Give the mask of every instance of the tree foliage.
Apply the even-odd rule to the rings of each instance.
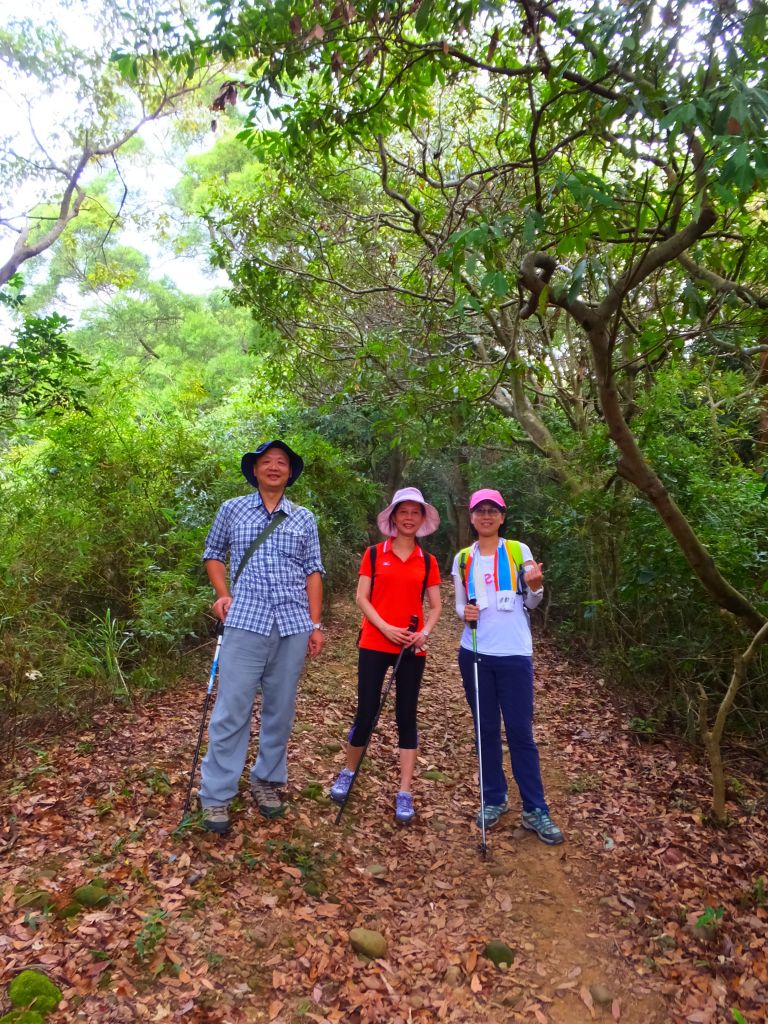
[[[713,368],[736,362],[764,415],[767,298],[760,279],[766,176],[766,12],[764,4],[655,4],[422,2],[411,4],[214,4],[219,20],[209,39],[192,41],[190,53],[255,54],[244,96],[253,111],[242,137],[269,168],[260,194],[218,196],[218,255],[232,268],[242,300],[268,292],[294,348],[309,345],[337,371],[366,364],[370,345],[392,388],[404,376],[411,396],[422,366],[438,367],[458,384],[510,414],[577,502],[591,491],[585,451],[610,438],[598,484],[627,481],[651,503],[709,598],[761,636],[766,614],[758,576],[739,589],[732,567],[717,562],[694,515],[685,512],[685,492],[643,446],[639,418],[652,402],[656,377],[665,363],[711,356]],[[743,463],[759,478],[766,434],[755,428]],[[276,227],[270,240],[253,212],[266,206]],[[279,126],[264,126],[266,111]]]
[[[46,316],[24,315],[13,333],[13,341],[0,348],[0,425],[5,424],[10,431],[15,415],[40,415],[47,412],[71,409],[86,411],[84,386],[88,375],[88,363],[71,344],[68,337],[69,320],[59,314],[53,313]],[[20,278],[14,278],[10,283],[12,287],[0,292],[0,304],[8,310],[19,311],[24,305]]]
[[[759,736],[763,714],[761,632],[768,609],[764,520],[768,434],[768,302],[760,271],[766,255],[766,15],[763,3],[556,2],[285,2],[212,3],[205,21],[136,8],[128,39],[110,65],[130,95],[160,69],[168,82],[194,84],[223,62],[232,66],[213,101],[218,144],[189,158],[172,215],[153,225],[180,250],[208,249],[233,282],[229,298],[196,299],[149,277],[146,257],[108,235],[119,214],[120,177],[114,170],[92,182],[77,225],[58,246],[28,310],[50,316],[49,302],[71,281],[103,300],[65,340],[99,369],[86,386],[91,419],[71,408],[24,421],[10,442],[14,494],[39,534],[47,522],[35,476],[52,450],[57,452],[49,507],[79,509],[85,480],[103,469],[109,485],[72,522],[79,537],[103,507],[121,530],[117,550],[138,549],[146,536],[146,563],[125,557],[114,567],[120,582],[91,596],[81,581],[110,554],[96,542],[94,562],[67,548],[65,562],[83,570],[61,578],[36,606],[45,620],[60,590],[67,622],[79,607],[96,616],[89,637],[142,636],[161,653],[170,642],[154,612],[192,629],[200,590],[171,567],[196,565],[199,532],[176,530],[197,500],[193,477],[218,499],[234,481],[217,477],[219,452],[247,442],[241,428],[287,432],[317,457],[302,486],[320,515],[331,571],[363,543],[363,510],[373,511],[377,486],[387,493],[404,481],[422,483],[445,517],[432,546],[444,560],[463,541],[469,489],[494,481],[510,499],[510,527],[544,556],[553,597],[546,612],[564,636],[588,638],[618,678],[655,687],[653,699],[690,730],[698,727],[715,763],[723,708]],[[114,440],[60,477],[58,434],[90,452],[94,426]],[[7,525],[21,565],[29,565],[33,546],[20,520]],[[152,491],[151,515],[140,494],[127,493],[124,476]],[[184,494],[169,487],[180,466],[193,468]],[[345,497],[343,510],[328,501],[323,488]],[[163,431],[180,439],[175,455]]]

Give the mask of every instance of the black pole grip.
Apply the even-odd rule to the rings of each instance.
[[[472,631],[476,631],[478,626],[477,619],[473,621],[468,623]],[[478,604],[476,598],[472,598],[468,600],[468,604],[475,606]]]
[[[409,623],[407,628],[411,632],[415,632],[418,626],[418,616],[412,615],[410,618]],[[413,653],[415,649],[415,645],[412,645],[406,649],[409,654]]]

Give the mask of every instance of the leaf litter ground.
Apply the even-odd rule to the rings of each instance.
[[[628,717],[595,675],[542,641],[537,646],[537,730],[550,803],[568,841],[551,849],[520,828],[517,805],[489,835],[489,858],[481,860],[476,826],[477,780],[470,719],[455,661],[458,628],[445,624],[432,646],[420,706],[421,747],[415,793],[418,817],[413,827],[399,829],[393,821],[397,750],[390,703],[341,826],[325,793],[343,762],[341,744],[354,708],[356,616],[341,606],[324,655],[305,672],[290,751],[289,807],[285,818],[269,823],[257,815],[244,781],[230,837],[215,837],[193,827],[177,833],[202,704],[203,684],[192,680],[132,711],[105,713],[91,732],[32,747],[3,781],[0,834],[0,961],[3,983],[29,966],[45,971],[61,986],[65,999],[49,1021],[344,1022],[546,1022],[564,1024],[613,1019],[635,1024],[735,1021],[765,1021],[768,986],[765,857],[768,835],[765,785],[742,773],[729,830],[713,830],[702,821],[708,795],[706,773],[679,742],[642,741],[627,728]],[[384,957],[368,962],[352,952],[348,933],[357,926],[379,931],[389,943]],[[502,939],[516,953],[512,966],[498,969],[481,954],[490,939]],[[77,908],[71,894],[88,881],[96,884],[95,907]]]

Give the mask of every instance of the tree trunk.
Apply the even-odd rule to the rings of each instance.
[[[757,433],[757,466],[760,471],[768,470],[768,351],[760,353],[759,369],[757,379],[758,388],[762,389],[759,395],[760,411]]]
[[[469,489],[467,479],[468,458],[465,450],[460,449],[452,463],[449,472],[448,515],[448,529],[451,552],[455,553],[470,543],[468,516]]]
[[[766,620],[753,605],[721,575],[708,551],[701,542],[689,522],[643,455],[631,430],[624,417],[612,370],[608,331],[604,324],[592,322],[588,333],[592,347],[601,406],[612,439],[621,453],[618,465],[619,474],[636,486],[654,505],[699,580],[718,605],[742,619],[756,632]]]
[[[734,665],[730,683],[719,705],[711,728],[708,719],[708,697],[702,689],[700,703],[700,733],[709,759],[713,790],[711,811],[714,819],[721,823],[726,820],[725,801],[726,790],[721,748],[722,738],[727,718],[734,704],[739,691],[746,677],[747,668],[762,646],[768,642],[768,622],[766,622],[753,638],[744,653],[737,650],[734,654]]]

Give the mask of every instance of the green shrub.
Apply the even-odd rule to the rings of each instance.
[[[153,688],[178,676],[185,649],[194,647],[209,628],[208,612],[212,594],[201,560],[205,537],[220,502],[252,490],[239,473],[240,455],[265,439],[283,435],[304,455],[307,469],[289,496],[311,508],[317,515],[329,590],[350,583],[366,540],[367,517],[377,501],[377,489],[350,468],[344,455],[305,425],[291,404],[262,399],[257,407],[243,385],[203,415],[172,397],[142,394],[135,382],[107,376],[91,398],[89,413],[71,411],[27,424],[0,460],[0,623],[13,621],[13,630],[0,630],[0,716],[10,724],[3,737],[10,744],[42,716],[84,717],[103,701],[127,699],[136,688]]]

